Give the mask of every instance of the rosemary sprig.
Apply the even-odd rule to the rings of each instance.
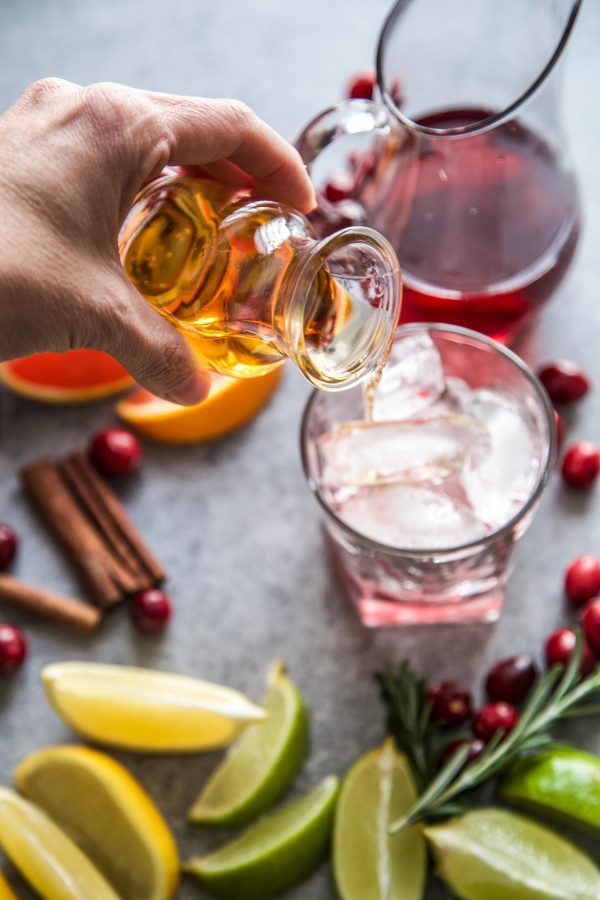
[[[399,749],[406,756],[416,788],[419,793],[423,792],[433,779],[437,769],[437,761],[433,746],[432,740],[438,727],[431,719],[431,703],[426,697],[427,686],[425,680],[415,675],[411,668],[408,660],[403,660],[395,674],[390,668],[374,676],[380,688],[381,697],[387,709],[387,730],[394,738]]]
[[[523,710],[517,726],[508,734],[499,733],[479,758],[465,766],[469,748],[461,747],[432,779],[424,779],[434,771],[430,766],[435,758],[431,748],[431,731],[427,729],[419,735],[415,733],[414,742],[425,739],[422,747],[414,747],[406,731],[411,719],[400,711],[407,698],[402,695],[406,684],[410,690],[422,689],[421,702],[425,694],[424,684],[409,671],[407,663],[401,667],[402,680],[394,683],[394,677],[389,674],[378,677],[379,683],[385,685],[384,701],[388,704],[390,729],[401,751],[405,752],[413,770],[415,761],[426,760],[428,765],[421,767],[417,788],[420,795],[404,816],[392,824],[391,833],[422,820],[453,814],[457,807],[456,798],[507,769],[521,753],[540,749],[552,743],[548,730],[561,719],[597,711],[597,706],[584,702],[592,695],[600,692],[600,664],[587,678],[580,680],[579,671],[582,653],[582,633],[578,630],[575,648],[568,665],[564,670],[557,666],[548,671],[535,688]]]

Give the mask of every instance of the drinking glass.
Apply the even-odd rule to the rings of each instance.
[[[514,547],[529,525],[555,462],[556,444],[553,411],[546,393],[534,374],[512,351],[480,334],[457,326],[417,324],[400,327],[397,337],[426,336],[439,355],[444,381],[472,404],[475,391],[478,404],[490,403],[492,445],[485,471],[485,487],[472,504],[472,510],[483,509],[495,494],[502,503],[503,490],[518,477],[520,464],[514,462],[524,433],[527,438],[523,465],[531,467],[527,492],[494,530],[471,532],[471,539],[445,542],[446,528],[443,510],[431,520],[431,542],[428,547],[428,509],[402,507],[402,517],[409,539],[404,547],[374,537],[369,517],[381,539],[388,511],[363,503],[350,526],[346,510],[329,488],[323,460],[323,442],[348,423],[365,421],[365,392],[360,386],[338,395],[314,391],[305,409],[301,429],[302,458],[307,481],[320,504],[323,515],[324,534],[340,577],[366,626],[495,621],[500,614],[506,581],[511,571]],[[468,420],[452,414],[436,421],[462,428]],[[410,428],[427,426],[427,410],[412,416]],[[425,393],[416,382],[416,398]],[[516,424],[515,436],[508,432]],[[356,490],[351,487],[344,500]]]
[[[317,219],[323,232],[341,221],[366,223],[382,232],[397,250],[405,285],[402,321],[441,321],[468,326],[507,343],[517,337],[560,283],[572,260],[579,233],[578,197],[560,116],[560,85],[565,52],[582,0],[398,0],[382,28],[377,51],[378,100],[348,100],[320,114],[305,128],[297,143],[322,198]],[[345,184],[338,203],[327,201],[328,185]]]

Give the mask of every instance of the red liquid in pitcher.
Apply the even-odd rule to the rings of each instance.
[[[556,288],[571,262],[578,236],[577,199],[573,179],[561,169],[549,145],[532,131],[514,121],[482,134],[460,139],[442,138],[424,139],[416,166],[414,156],[406,169],[402,162],[397,184],[412,170],[412,201],[396,246],[405,282],[402,321],[439,321],[467,326],[507,343],[528,324],[532,314]],[[490,114],[480,110],[450,110],[421,119],[421,124],[445,129],[475,123]]]

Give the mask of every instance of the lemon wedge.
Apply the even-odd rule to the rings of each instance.
[[[79,746],[59,746],[40,750],[27,757],[18,767],[14,775],[15,783],[20,792],[44,810],[85,853],[111,883],[122,900],[171,900],[178,884],[179,862],[174,841],[161,815],[143,789],[124,767],[101,752]]]
[[[95,900],[119,900],[118,895],[82,851],[40,810],[32,804],[6,788],[0,786],[0,846],[26,879],[44,900],[81,900],[86,897]]]
[[[141,668],[81,662],[52,663],[42,670],[42,678],[49,702],[60,717],[76,731],[92,741],[124,749],[146,752],[194,752],[224,747],[233,742],[248,724],[266,719],[266,712],[237,691],[182,675]]]
[[[6,881],[2,874],[0,874],[0,900],[17,900],[15,895]]]

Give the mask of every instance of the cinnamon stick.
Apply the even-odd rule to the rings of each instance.
[[[49,459],[43,459],[26,466],[20,473],[24,487],[44,518],[71,558],[93,600],[102,608],[110,607],[123,599],[123,591],[115,575],[114,561],[108,549],[75,501],[61,477],[55,465]]]
[[[88,489],[87,496],[93,498],[86,504],[86,511],[102,531],[102,522],[110,521],[110,537],[106,535],[112,546],[119,545],[120,552],[124,552],[130,564],[134,566],[136,571],[141,572],[146,582],[138,588],[155,586],[165,579],[165,570],[145,543],[128,516],[118,497],[106,482],[98,474],[83,452],[77,452],[70,455],[65,461],[69,468],[69,472],[78,471],[80,479],[83,479]]]
[[[102,615],[99,610],[81,601],[60,595],[28,585],[13,577],[5,574],[0,574],[0,604],[6,604],[14,608],[23,610],[43,616],[80,632],[89,633],[95,630],[101,622]]]
[[[147,576],[136,562],[121,537],[115,522],[102,506],[97,503],[93,488],[78,466],[78,461],[73,457],[68,457],[58,465],[59,472],[84,511],[95,525],[108,546],[113,556],[114,576],[125,594],[129,594],[150,586]]]

